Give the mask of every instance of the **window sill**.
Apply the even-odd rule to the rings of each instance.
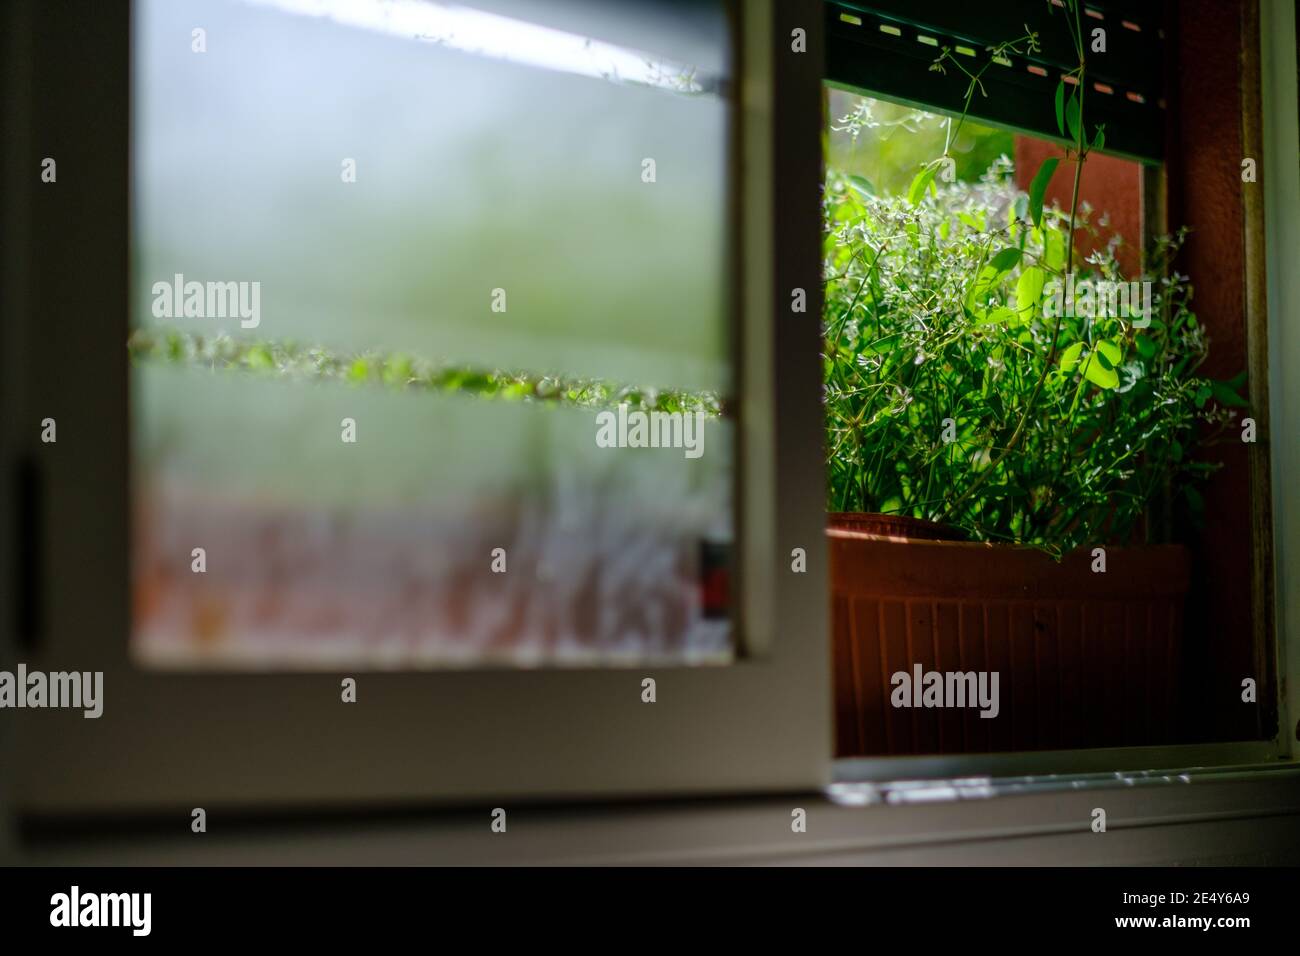
[[[1033,778],[878,785],[839,783],[827,793],[767,798],[508,808],[508,832],[492,834],[490,806],[469,810],[341,817],[309,823],[281,821],[223,821],[220,811],[209,811],[209,834],[190,834],[187,813],[178,813],[167,831],[133,835],[120,825],[75,833],[27,828],[22,862],[39,865],[232,865],[527,865],[550,864],[718,865],[750,864],[845,865],[1164,865],[1194,863],[1271,863],[1300,861],[1300,767],[1122,775]],[[807,832],[792,833],[791,814],[796,807],[807,810]],[[1106,809],[1107,832],[1092,832],[1095,808]]]

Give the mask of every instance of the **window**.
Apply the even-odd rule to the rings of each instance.
[[[972,757],[961,768],[1114,766],[1077,753],[1085,748],[1149,748],[1100,758],[1136,767],[1172,759],[1166,745],[1247,741],[1210,759],[1257,760],[1278,748],[1270,579],[1258,560],[1270,550],[1270,529],[1253,518],[1270,507],[1267,461],[1255,434],[1269,412],[1262,370],[1247,374],[1247,349],[1262,348],[1263,329],[1247,327],[1229,299],[1258,276],[1224,276],[1178,228],[1207,213],[1206,187],[1188,190],[1183,152],[1161,167],[1170,130],[1194,125],[1185,111],[1168,116],[1159,64],[1167,57],[1163,23],[1129,4],[1010,5],[994,16],[948,4],[882,4],[828,4],[826,330],[832,615],[838,754],[856,756],[1055,752],[1027,765]],[[1088,67],[1080,72],[1070,37],[1082,35]],[[1187,269],[1206,290],[1192,301]],[[1079,152],[1087,154],[1080,179],[1071,176]]]
[[[15,332],[66,357],[59,377],[26,376],[13,423],[41,499],[30,536],[45,546],[24,597],[44,624],[28,630],[30,667],[104,671],[104,716],[75,726],[21,717],[19,807],[32,813],[119,812],[179,805],[329,805],[814,787],[827,779],[829,742],[819,495],[815,325],[775,324],[776,289],[804,285],[816,312],[816,207],[779,205],[777,183],[817,181],[817,151],[788,150],[776,122],[815,142],[820,72],[775,56],[807,10],[759,4],[472,4],[473,10],[697,69],[673,88],[542,67],[531,47],[519,62],[260,3],[134,4],[131,30],[122,10],[95,7],[95,47],[55,13],[38,28],[28,68],[45,97],[23,137],[60,144],[60,189],[29,192],[33,273],[16,312],[31,319]],[[475,552],[473,587],[490,582],[493,541],[470,539],[495,524],[506,537],[507,574],[533,575],[529,598],[557,609],[463,633],[465,648],[435,638],[446,607],[415,608],[428,642],[405,626],[392,562],[415,553],[414,575]],[[717,399],[700,459],[681,449],[598,449],[596,414],[607,406],[482,395],[551,379]],[[624,618],[563,634],[564,582],[535,581],[540,551],[557,560],[603,561],[595,586],[650,573],[672,600],[625,594],[590,606]],[[599,491],[610,543],[562,536],[548,537],[571,494]],[[343,583],[379,600],[356,621],[338,622],[333,592]],[[316,567],[304,588],[276,590],[277,607],[259,604],[291,559]],[[448,370],[460,387],[394,388],[408,358],[413,372]],[[179,320],[153,314],[168,279],[182,275]],[[208,283],[235,283],[225,317],[206,318]],[[317,550],[331,540],[378,547],[379,563]],[[258,324],[229,312],[260,280]],[[203,282],[203,316],[185,316],[186,282]],[[466,152],[450,132],[457,123],[488,138]],[[777,455],[775,435],[802,419],[789,453]],[[25,425],[57,417],[57,446]],[[79,64],[109,82],[88,100]],[[790,573],[792,549],[807,550],[807,574]],[[528,613],[474,600],[475,614]],[[356,704],[341,701],[341,681],[356,680]],[[356,445],[343,442],[345,418],[356,420]],[[258,45],[241,69],[238,45]],[[234,543],[206,547],[194,532]],[[207,571],[191,570],[203,546]]]
[[[137,6],[134,146],[136,191],[132,402],[134,652],[149,665],[267,668],[726,663],[732,659],[726,568],[734,536],[733,340],[726,264],[730,58],[722,6],[636,4],[588,23],[596,38],[561,29],[566,6],[324,3],[212,1],[190,4],[143,2]]]
[[[496,33],[458,45],[411,39],[409,21],[340,22],[341,4],[260,2],[44,5],[22,1],[0,15],[31,32],[3,76],[6,109],[3,283],[3,484],[22,520],[4,531],[19,558],[0,584],[29,668],[104,672],[104,715],[15,714],[14,803],[23,814],[50,816],[224,807],[262,810],[509,800],[804,791],[840,779],[1226,765],[1290,759],[1296,700],[1278,700],[1281,673],[1295,698],[1295,659],[1271,617],[1270,573],[1294,606],[1294,557],[1269,550],[1273,473],[1280,529],[1295,523],[1286,323],[1295,182],[1267,176],[1268,245],[1226,241],[1262,224],[1235,161],[1250,145],[1251,118],[1201,108],[1249,102],[1235,58],[1203,55],[1229,40],[1251,53],[1248,25],[1182,23],[1163,40],[1180,90],[1161,108],[1152,56],[1124,55],[1134,73],[1101,78],[1114,91],[1104,153],[1140,177],[1141,223],[1212,223],[1204,211],[1226,200],[1228,224],[1190,239],[1198,284],[1198,310],[1217,337],[1221,381],[1248,364],[1247,397],[1266,437],[1270,361],[1275,433],[1254,447],[1234,446],[1225,493],[1205,505],[1216,518],[1187,559],[1191,653],[1201,664],[1170,744],[1091,746],[1078,731],[1144,705],[1125,684],[1120,701],[1074,714],[1073,749],[1027,754],[1041,739],[944,748],[950,725],[885,724],[880,747],[857,740],[833,766],[832,640],[831,590],[855,531],[827,529],[821,205],[824,83],[893,110],[952,116],[964,106],[932,95],[930,65],[946,46],[981,50],[1023,26],[1018,4],[990,6],[989,35],[940,29],[959,4],[647,3],[634,8],[568,0],[365,6],[485,15],[638,54],[637,76],[611,82],[604,65],[557,71],[534,44],[502,50]],[[565,632],[538,555],[596,554],[601,543],[547,533],[572,485],[603,480],[617,516],[676,556],[669,599],[591,605],[682,613]],[[403,607],[409,582],[471,552],[490,583],[493,540],[444,540],[468,502],[506,537],[506,577],[526,569],[543,610],[520,626],[447,628],[447,605]],[[595,415],[626,389],[717,401],[699,461],[636,448],[597,459]],[[904,605],[899,632],[961,637],[985,567],[939,575],[949,543],[916,542],[854,581],[962,580],[959,615],[932,598]],[[1000,152],[1059,148],[1048,55],[1016,75],[1010,116],[969,114]],[[509,163],[472,162],[426,124],[453,115],[474,129],[489,102],[516,116],[498,129]],[[583,213],[546,206],[547,190],[447,191],[450,175],[504,177],[535,160]],[[1261,151],[1273,171],[1294,160],[1294,113],[1266,113]],[[537,253],[549,271],[496,278],[492,256],[471,255],[494,242]],[[603,207],[610,145],[631,149],[629,210]],[[1122,22],[1111,43],[1160,43],[1160,31],[1100,0],[1095,9]],[[286,54],[316,85],[270,70],[287,32],[317,39]],[[574,266],[577,255],[601,263],[636,293],[612,295]],[[1018,680],[1001,700],[1007,714],[1038,705],[1043,686]],[[235,38],[266,45],[253,73],[231,68]],[[641,178],[656,129],[692,130],[666,138],[653,185]],[[1147,579],[1110,565],[1104,585],[1150,596]],[[341,620],[334,597],[341,584],[362,592],[360,620]],[[490,206],[465,231],[432,204]],[[310,566],[303,587],[266,588],[294,560]],[[693,508],[661,524],[668,491],[685,488]],[[1036,616],[1008,609],[1008,631],[1033,642]],[[59,159],[57,189],[28,174],[48,152]],[[308,116],[240,85],[295,92]],[[188,281],[203,282],[202,314],[185,316]],[[170,274],[173,320],[153,313]],[[443,302],[437,290],[448,280],[476,291]],[[1267,312],[1257,303],[1263,256],[1269,260]],[[356,548],[376,541],[384,564],[363,563]],[[1257,677],[1257,706],[1242,700],[1242,675]],[[174,125],[175,164],[154,134]],[[690,70],[641,71],[641,55]],[[364,143],[330,137],[331,129],[365,130]],[[611,327],[605,314],[613,299],[630,321]],[[582,141],[576,149],[551,133],[551,120]],[[642,185],[675,199],[649,209]],[[40,440],[44,419],[57,420],[58,443]],[[209,281],[227,314],[207,315]],[[1276,48],[1265,100],[1279,89]],[[910,192],[914,177],[871,187]],[[356,704],[340,699],[346,679],[356,680]],[[494,512],[494,490],[515,504]]]

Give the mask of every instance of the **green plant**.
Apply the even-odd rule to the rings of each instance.
[[[1032,544],[1059,554],[1085,543],[1129,541],[1146,529],[1140,521],[1153,502],[1174,494],[1195,514],[1201,505],[1196,483],[1216,466],[1192,453],[1198,442],[1214,441],[1231,427],[1245,377],[1218,383],[1198,374],[1209,344],[1191,306],[1191,283],[1169,267],[1185,233],[1159,241],[1136,288],[1150,293],[1149,305],[1128,297],[1101,310],[1070,308],[1064,290],[1124,281],[1111,251],[1095,253],[1082,264],[1074,251],[1076,231],[1093,229],[1079,203],[1079,175],[1089,152],[1105,143],[1100,126],[1088,137],[1084,111],[1086,65],[1076,3],[1065,10],[1080,63],[1056,91],[1057,126],[1070,137],[1074,179],[1070,209],[1044,209],[1044,195],[1059,161],[1046,159],[1026,194],[1014,188],[1006,159],[995,163],[979,183],[940,183],[945,156],[920,169],[905,197],[880,196],[859,177],[828,173],[825,198],[825,376],[831,509],[904,515],[951,524],[975,539]],[[970,78],[967,102],[979,86],[979,74],[962,68]],[[956,61],[944,50],[935,65]]]
[[[219,333],[207,336],[178,329],[136,328],[128,340],[128,355],[135,365],[169,365],[221,372],[269,375],[287,382],[324,382],[418,392],[443,393],[506,401],[539,402],[575,407],[614,408],[624,403],[633,409],[673,412],[701,412],[711,419],[723,415],[722,398],[715,393],[627,385],[610,381],[471,367],[403,353],[374,350],[346,352],[288,341],[241,338]]]

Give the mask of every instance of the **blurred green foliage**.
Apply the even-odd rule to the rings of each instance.
[[[1014,150],[1014,134],[982,126],[967,119],[958,126],[956,118],[930,113],[878,99],[831,88],[827,88],[827,166],[845,174],[861,177],[872,191],[882,195],[902,195],[922,166],[943,155],[951,130],[955,133],[947,154],[954,160],[956,181],[975,183],[1000,156],[1011,156]]]
[[[293,342],[237,338],[222,333],[206,336],[181,330],[152,327],[135,329],[127,344],[132,362],[141,365],[160,364],[216,371],[256,373],[294,382],[331,382],[419,392],[443,392],[514,401],[542,401],[581,407],[615,407],[623,403],[635,409],[680,412],[701,411],[713,419],[722,415],[722,399],[717,393],[627,385],[605,380],[550,376],[518,371],[473,368],[397,352],[368,351],[352,353]]]

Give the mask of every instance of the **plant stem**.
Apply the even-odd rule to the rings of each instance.
[[[1084,92],[1086,88],[1086,68],[1081,29],[1078,19],[1078,4],[1074,1],[1075,27],[1073,34],[1079,62],[1077,84],[1079,107],[1075,147],[1075,170],[1072,189],[1064,271],[1067,278],[1072,270],[1074,251],[1073,247],[1082,170],[1087,154],[1084,115]],[[1049,351],[1035,386],[1013,433],[1000,455],[994,458],[965,490],[953,500],[944,513],[941,520],[948,521],[956,508],[977,491],[996,470],[1017,445],[1054,361],[1065,309],[1059,309],[1049,345]]]

